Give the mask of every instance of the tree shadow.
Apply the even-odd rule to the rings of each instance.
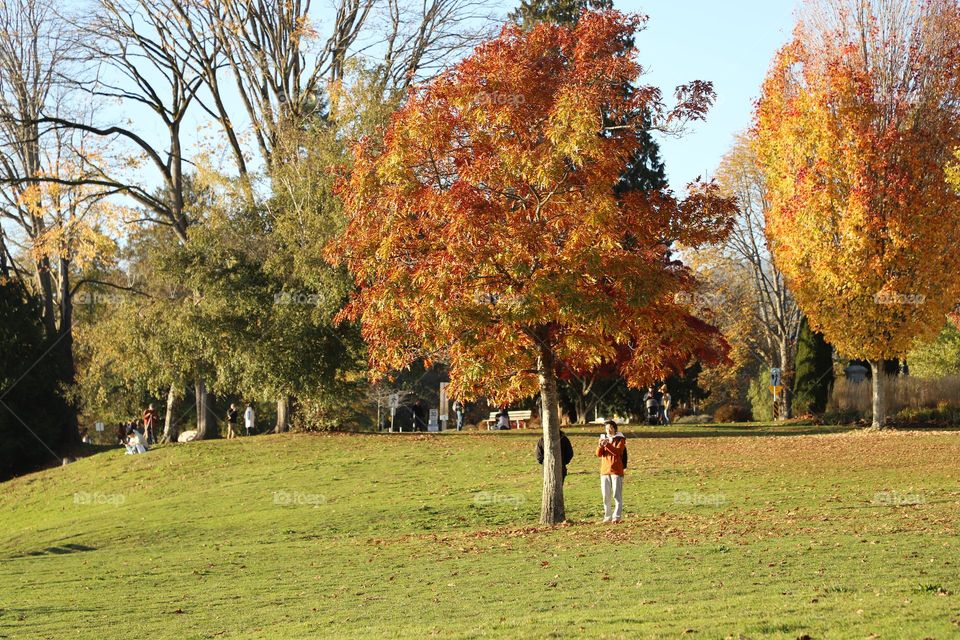
[[[61,545],[48,547],[43,549],[29,551],[21,554],[10,556],[12,558],[37,557],[51,555],[66,555],[74,553],[94,551],[98,549],[91,546],[73,543],[69,543]]]
[[[752,424],[727,424],[648,426],[644,425],[625,425],[620,429],[628,439],[683,439],[739,437],[783,437],[840,434],[867,430],[863,425],[822,425],[789,423],[780,425],[766,423]],[[562,429],[567,436],[574,440],[597,439],[602,431],[601,425],[586,427],[582,426],[566,427]],[[960,426],[899,425],[886,428],[885,432],[901,432],[913,431],[936,432],[955,432],[960,430]],[[538,438],[543,434],[537,429],[490,432],[491,437],[527,438]]]

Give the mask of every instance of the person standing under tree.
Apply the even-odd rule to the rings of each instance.
[[[247,403],[244,415],[246,435],[251,436],[255,428],[255,413],[251,403]]]
[[[568,472],[567,466],[572,460],[574,456],[572,445],[567,435],[561,429],[560,434],[560,445],[562,468],[562,482],[564,482]],[[538,464],[543,465],[544,461],[544,440],[542,436],[537,443],[535,453]]]
[[[227,438],[230,439],[236,437],[237,433],[238,413],[235,404],[231,403],[226,413],[227,431]]]
[[[608,419],[605,423],[605,432],[600,438],[595,456],[601,459],[600,470],[601,490],[604,506],[604,515],[603,522],[620,523],[622,516],[622,486],[627,457],[625,436],[619,432],[616,422]]]
[[[669,413],[672,403],[672,397],[669,392],[667,384],[662,385],[660,390],[662,394],[661,409],[661,413],[662,423],[665,425],[670,425],[670,420]]]
[[[155,409],[154,405],[151,403],[143,413],[142,418],[144,429],[144,435],[148,444],[156,444],[155,427],[158,421],[159,415]]]
[[[453,410],[455,414],[456,418],[456,431],[462,431],[464,423],[464,405],[459,399],[454,401],[453,406]]]

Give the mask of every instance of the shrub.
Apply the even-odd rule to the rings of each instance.
[[[819,414],[825,412],[834,381],[833,368],[832,347],[824,340],[822,335],[811,330],[804,317],[799,338],[795,366],[795,377],[792,404],[792,415]]]
[[[847,425],[856,423],[865,418],[864,414],[855,410],[828,410],[819,417],[818,422],[825,424]]]
[[[936,408],[927,408],[923,409],[905,408],[893,415],[890,420],[894,425],[909,426],[955,426],[960,424],[960,409],[954,407],[943,406]]]
[[[771,393],[766,382],[765,378],[763,374],[751,380],[748,393],[748,398],[751,405],[752,420],[760,422],[769,422],[773,420],[773,401]]]
[[[927,379],[914,376],[896,376],[887,378],[886,395],[887,414],[893,416],[907,409],[917,410],[926,409],[960,409],[960,376],[947,376],[939,378]],[[872,386],[869,380],[857,383],[841,378],[836,381],[828,407],[829,412],[854,412],[864,415],[870,414],[872,407]]]
[[[749,409],[741,405],[727,404],[719,407],[714,413],[714,418],[716,422],[721,423],[750,422],[752,415]]]

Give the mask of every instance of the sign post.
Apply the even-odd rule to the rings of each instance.
[[[437,432],[440,430],[439,423],[439,411],[436,409],[430,409],[429,419],[428,426],[428,432]]]
[[[780,368],[771,368],[771,386],[782,386],[782,373]]]
[[[773,397],[773,416],[775,420],[780,419],[779,410],[779,402],[780,395],[783,390],[782,381],[782,373],[780,368],[771,368],[771,383],[770,387]]]

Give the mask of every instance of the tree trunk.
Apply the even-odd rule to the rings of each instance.
[[[166,409],[164,428],[163,434],[160,439],[160,443],[169,443],[177,441],[178,433],[178,425],[175,416],[178,406],[179,395],[177,385],[173,383],[169,387]]]
[[[582,396],[578,396],[574,402],[576,414],[576,423],[581,425],[588,424],[588,409],[586,405],[586,401]]]
[[[68,390],[72,390],[76,382],[76,365],[74,355],[74,344],[72,332],[73,308],[70,294],[69,261],[61,257],[58,264],[59,274],[59,284],[58,293],[60,322],[58,331],[60,336],[58,345],[60,378],[62,383]],[[72,399],[64,398],[63,401],[65,413],[63,423],[62,439],[64,444],[69,447],[80,443],[77,406]]]
[[[208,393],[203,379],[197,378],[195,384],[196,407],[197,417],[197,439],[211,439],[217,437],[217,431],[215,426],[210,419],[209,412]]]
[[[875,429],[880,429],[884,428],[886,420],[885,374],[884,367],[884,362],[881,360],[870,361],[872,372],[872,423],[871,427]]]
[[[554,357],[549,348],[541,341],[540,353],[538,363],[541,397],[541,418],[544,442],[543,485],[540,523],[551,525],[565,521],[565,513],[562,478],[562,463],[560,445],[560,426],[557,382]]]
[[[277,421],[274,429],[274,433],[284,433],[289,431],[289,416],[292,402],[292,398],[290,396],[282,395],[277,398]]]

